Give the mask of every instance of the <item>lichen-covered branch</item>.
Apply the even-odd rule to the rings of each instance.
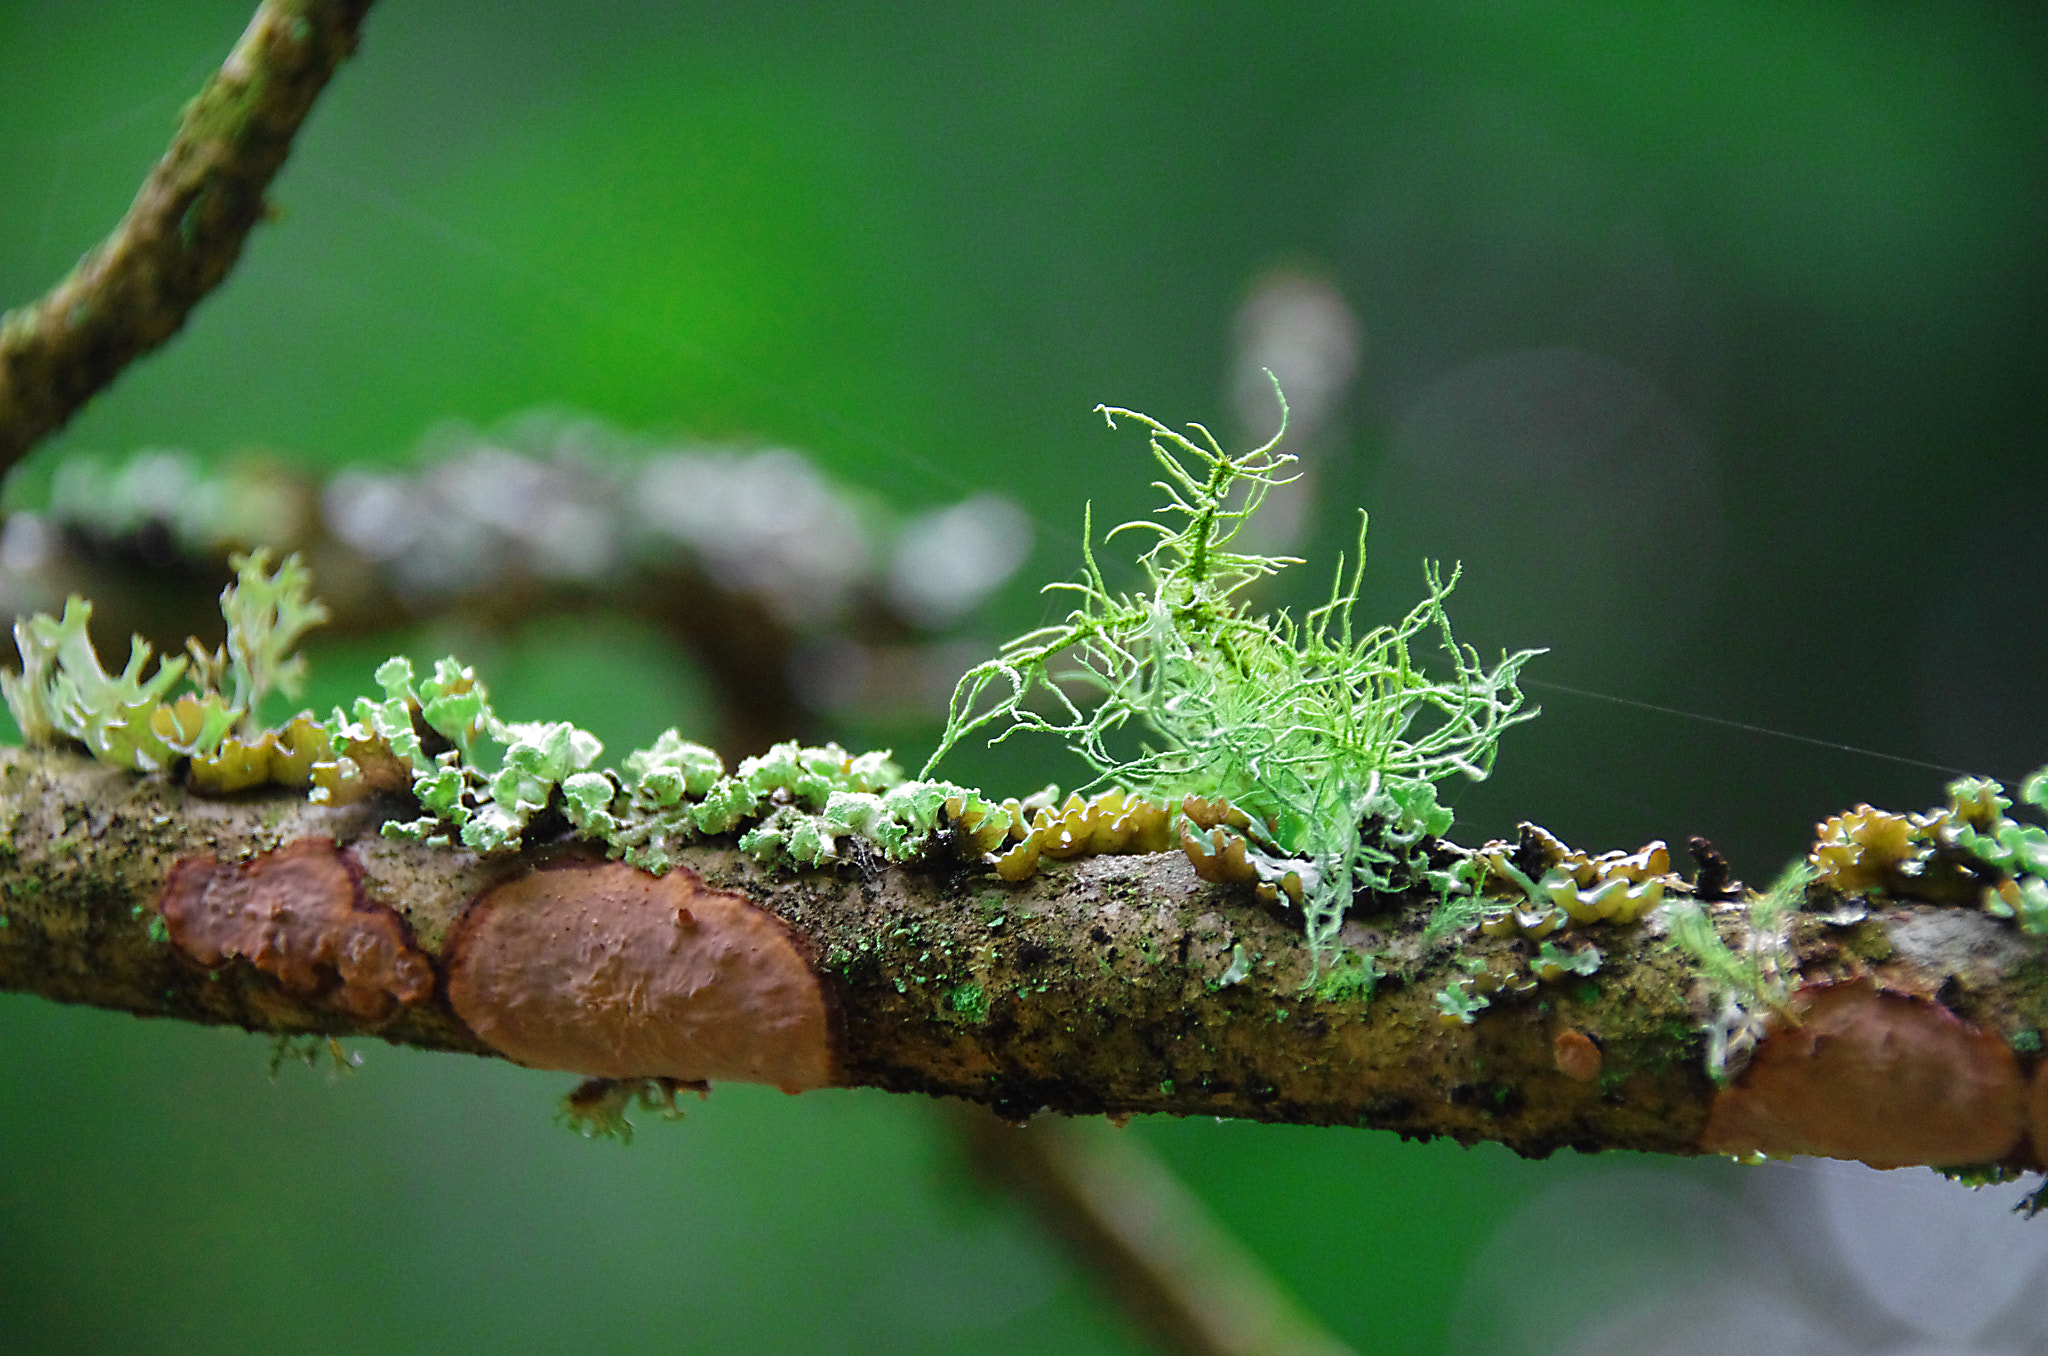
[[[0,470],[13,463],[113,380],[129,362],[162,344],[181,328],[190,312],[234,267],[250,229],[268,212],[265,193],[307,114],[339,63],[353,52],[370,0],[265,0],[222,67],[185,108],[175,137],[118,226],[44,297],[0,316]]]
[[[1665,1152],[1821,1152],[1885,1163],[2038,1165],[2048,1106],[2029,1078],[2048,1010],[2042,960],[2021,934],[1979,911],[1931,904],[1847,907],[1820,885],[1783,934],[1784,1015],[1770,1017],[1749,1070],[1724,1087],[1708,1075],[1703,1028],[1715,1013],[1716,983],[1659,914],[1605,928],[1598,975],[1497,992],[1475,1021],[1446,1020],[1438,994],[1461,977],[1527,964],[1528,938],[1464,930],[1426,942],[1431,903],[1387,899],[1347,923],[1348,940],[1383,957],[1377,989],[1312,956],[1298,922],[1239,888],[1203,883],[1182,853],[1076,858],[1013,885],[977,871],[843,863],[833,870],[779,871],[717,839],[682,849],[670,874],[657,878],[563,838],[492,858],[384,837],[379,826],[414,807],[392,798],[327,809],[281,791],[216,801],[60,750],[1,751],[0,987],[134,1012],[283,1033],[361,1034],[663,1088],[738,1077],[785,1086],[859,1085],[969,1099],[1016,1119],[1038,1112],[1203,1114],[1499,1141],[1529,1155],[1567,1147]]]
[[[1514,841],[1459,847],[1433,785],[1451,772],[1481,777],[1519,703],[1512,655],[1491,671],[1451,639],[1440,581],[1401,625],[1353,631],[1357,574],[1303,625],[1245,613],[1232,580],[1280,563],[1228,554],[1231,477],[1255,462],[1181,440],[1212,471],[1186,478],[1189,525],[1148,556],[1150,595],[1112,595],[1092,565],[1063,628],[1106,694],[1093,718],[1066,699],[1050,719],[1017,699],[1050,658],[1027,636],[963,680],[945,743],[989,719],[1064,734],[1098,773],[1098,793],[1004,799],[944,781],[905,778],[885,753],[783,743],[733,766],[674,729],[610,767],[597,738],[565,722],[504,722],[475,671],[449,657],[426,673],[393,656],[351,708],[262,727],[261,696],[297,683],[296,636],[322,617],[302,562],[246,558],[221,601],[228,642],[158,663],[139,639],[118,673],[97,657],[83,600],[16,625],[23,670],[0,681],[29,749],[0,755],[9,917],[0,918],[0,987],[279,1032],[365,1032],[585,1075],[571,1110],[608,1127],[627,1104],[730,1078],[801,1090],[844,1083],[961,1097],[1017,1119],[1035,1112],[1208,1114],[1498,1140],[1528,1154],[1568,1145],[1681,1153],[1801,1153],[1998,1172],[2041,1166],[2048,1125],[2042,939],[2048,936],[2048,828],[2016,819],[1999,783],[1965,777],[1924,815],[1858,808],[1823,823],[1807,862],[1763,893],[1742,889],[1703,839],[1688,883],[1663,843],[1588,856],[1529,823]],[[1453,673],[1426,677],[1409,642],[1434,629]],[[2048,811],[2047,769],[2018,788],[2033,813]],[[974,699],[993,682],[1009,688],[990,713]]]

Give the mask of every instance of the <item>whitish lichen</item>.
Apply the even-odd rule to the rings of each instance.
[[[422,440],[416,467],[346,467],[324,484],[306,481],[272,459],[207,460],[157,447],[124,457],[71,456],[55,467],[44,494],[22,477],[8,481],[9,537],[0,577],[31,591],[48,580],[44,570],[79,549],[131,546],[145,535],[201,562],[258,544],[286,551],[319,542],[340,547],[416,612],[494,591],[510,580],[560,581],[603,589],[631,574],[693,571],[758,600],[779,620],[806,628],[842,624],[855,606],[881,605],[919,632],[950,628],[1011,576],[1031,548],[1030,519],[1012,500],[988,493],[906,518],[857,487],[836,483],[799,451],[652,441],[586,416],[543,410],[513,417],[486,431],[443,421]]]

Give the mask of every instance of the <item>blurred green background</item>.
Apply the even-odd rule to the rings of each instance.
[[[171,348],[131,371],[39,456],[177,445],[209,456],[265,445],[319,464],[405,460],[428,425],[568,404],[627,428],[788,444],[907,508],[1000,488],[1039,522],[1035,559],[980,623],[991,638],[1044,615],[1030,584],[1071,568],[1082,501],[1113,522],[1150,507],[1142,445],[1088,415],[1099,400],[1229,428],[1233,321],[1255,277],[1282,263],[1328,279],[1363,327],[1360,374],[1321,444],[1301,600],[1372,508],[1371,613],[1410,605],[1424,554],[1466,564],[1453,616],[1480,647],[1551,645],[1537,679],[2007,777],[2048,759],[2041,438],[2048,416],[2048,20],[2037,7],[1980,3],[1074,5],[549,3],[383,0],[274,191],[284,212]],[[1134,1339],[1014,1205],[978,1193],[925,1106],[875,1095],[729,1089],[627,1147],[579,1142],[548,1122],[566,1078],[370,1046],[359,1076],[265,1075],[265,1042],[0,996],[0,1349],[28,1351],[1122,1351]],[[1443,1352],[1473,1253],[1522,1200],[1603,1163],[1401,1143],[1376,1133],[1158,1121],[1135,1126],[1322,1317],[1363,1351]],[[1782,866],[1816,818],[1861,798],[1911,809],[1936,799],[1943,773],[1538,688],[1546,717],[1510,736],[1498,776],[1455,797],[1468,840],[1534,817],[1591,848],[1709,833],[1751,879]],[[3,0],[0,31],[0,304],[37,295],[118,218],[188,98],[248,19],[247,0]],[[655,639],[605,622],[521,636],[480,660],[511,712],[575,718],[620,750],[692,715],[701,690]],[[1061,774],[1050,755],[964,758],[954,775],[1014,790]],[[322,700],[360,686],[377,655],[353,646],[319,655]],[[888,732],[911,758],[929,731]]]

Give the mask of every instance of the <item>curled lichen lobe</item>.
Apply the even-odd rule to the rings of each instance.
[[[434,994],[435,976],[431,960],[412,945],[405,923],[388,907],[365,899],[357,873],[331,838],[309,837],[241,863],[225,864],[210,856],[184,857],[169,872],[159,906],[172,945],[192,960],[208,968],[238,957],[273,977],[289,996],[326,1005],[369,1023],[388,1019],[402,1005],[422,1002]]]
[[[516,1062],[600,1078],[757,1082],[797,1092],[839,1082],[830,1000],[802,944],[779,918],[740,895],[708,888],[694,872],[680,867],[659,878],[627,864],[571,860],[515,878],[485,893],[467,910],[450,943],[448,990],[450,1004],[478,1037]]]

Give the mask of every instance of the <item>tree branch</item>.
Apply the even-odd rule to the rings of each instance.
[[[232,52],[184,111],[177,132],[116,230],[41,299],[0,316],[0,469],[10,466],[113,380],[130,362],[162,344],[182,327],[190,311],[232,271],[250,229],[269,212],[264,195],[302,122],[339,63],[353,52],[370,0],[264,0]]]
[[[683,849],[662,883],[565,841],[499,859],[382,839],[377,825],[402,802],[324,809],[285,793],[212,801],[59,751],[0,750],[0,825],[7,826],[0,987],[152,1015],[281,1032],[365,1035],[615,1079],[752,1079],[795,1089],[832,1084],[961,1097],[1018,1120],[1038,1112],[1199,1114],[1498,1141],[1531,1156],[1566,1147],[1662,1152],[1830,1152],[1867,1161],[2036,1165],[2043,1096],[2024,1081],[2048,1008],[2036,949],[1978,910],[1922,905],[1799,915],[1789,930],[1790,997],[1744,1078],[1718,1089],[1700,1057],[1712,1000],[1695,960],[1648,921],[1600,927],[1605,963],[1596,977],[1498,997],[1471,1025],[1444,1018],[1437,993],[1528,944],[1474,933],[1427,943],[1428,901],[1389,901],[1347,934],[1394,972],[1375,992],[1322,980],[1295,918],[1197,878],[1181,853],[1078,858],[1011,886],[968,868],[774,873],[719,839]],[[754,966],[721,989],[689,967]]]

